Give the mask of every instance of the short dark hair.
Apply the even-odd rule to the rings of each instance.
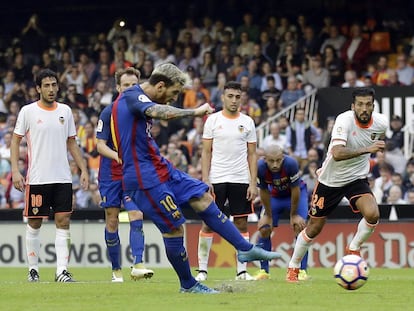
[[[367,87],[358,87],[353,90],[352,95],[353,102],[355,102],[355,98],[357,97],[364,96],[371,96],[374,100],[375,95],[375,91],[373,88]]]
[[[233,81],[228,81],[224,86],[224,90],[229,89],[234,89],[239,90],[241,91],[242,89],[241,84],[239,82]]]
[[[37,75],[35,80],[36,86],[41,86],[42,82],[43,79],[51,77],[56,79],[56,81],[59,81],[56,72],[53,71],[47,68],[46,69],[42,69]]]

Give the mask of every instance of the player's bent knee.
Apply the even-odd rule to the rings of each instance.
[[[129,211],[128,213],[128,217],[130,222],[137,220],[143,220],[143,213],[140,211]]]

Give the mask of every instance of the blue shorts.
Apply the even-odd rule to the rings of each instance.
[[[193,198],[201,198],[208,190],[208,186],[204,183],[178,170],[173,170],[171,174],[171,178],[166,182],[149,189],[141,189],[134,191],[125,191],[126,201],[134,201],[145,215],[150,218],[162,233],[168,233],[175,229],[180,227],[185,221],[181,208],[189,207],[189,200]]]
[[[123,195],[122,184],[122,180],[118,180],[114,181],[99,181],[99,189],[101,196],[102,200],[100,204],[102,208],[119,208],[123,205],[126,211],[140,210],[134,202],[130,200],[126,201]]]
[[[121,180],[117,180],[115,181],[99,181],[99,190],[101,197],[101,204],[100,202],[101,207],[105,208],[112,207],[116,207],[120,208],[121,207],[122,197],[122,182]]]
[[[271,197],[272,216],[273,222],[273,228],[278,226],[280,216],[283,212],[288,211],[290,212],[291,206],[291,196],[281,198]],[[308,193],[306,187],[301,187],[300,192],[300,196],[297,213],[306,220],[308,217]]]

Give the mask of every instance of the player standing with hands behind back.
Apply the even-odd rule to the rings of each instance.
[[[209,116],[204,126],[203,137],[202,166],[202,179],[208,184],[218,206],[227,216],[232,215],[236,226],[245,240],[249,242],[249,233],[247,229],[247,215],[253,213],[252,202],[258,194],[257,179],[256,131],[253,119],[239,111],[242,91],[240,83],[231,81],[225,84],[222,98],[223,110]],[[196,278],[199,282],[206,280],[209,254],[213,239],[213,231],[203,222],[199,235],[198,254],[199,268]],[[236,280],[255,280],[246,270],[248,264],[237,261],[237,271]],[[227,211],[225,204],[227,200],[229,205]]]
[[[371,235],[378,224],[379,216],[378,206],[369,186],[367,178],[370,168],[369,160],[370,154],[385,150],[385,133],[389,123],[385,115],[374,112],[374,101],[375,91],[371,88],[357,88],[352,93],[353,102],[350,110],[338,115],[334,125],[326,159],[318,171],[318,183],[315,187],[309,212],[310,219],[305,229],[301,231],[297,238],[293,254],[288,266],[286,278],[287,282],[298,282],[298,278],[300,262],[316,236],[320,233],[326,222],[326,218],[337,206],[344,196],[348,199],[351,207],[355,212],[361,212],[363,217],[359,223],[356,233],[346,250],[347,253],[360,255],[360,247]],[[297,228],[300,224],[293,220],[292,225]]]
[[[72,211],[72,176],[70,170],[67,152],[68,150],[81,170],[80,180],[82,188],[88,189],[88,171],[80,149],[76,142],[76,130],[72,112],[69,106],[55,101],[59,90],[57,74],[49,69],[44,69],[36,76],[36,88],[40,96],[40,100],[27,105],[23,106],[18,116],[11,144],[11,155],[12,177],[14,187],[21,191],[26,190],[26,198],[24,214],[28,219],[26,230],[26,248],[29,266],[28,282],[39,282],[39,264],[40,241],[39,236],[43,218],[48,218],[51,207],[55,216],[56,232],[55,244],[57,265],[55,282],[75,282],[67,269],[69,259],[70,237],[70,219]],[[18,165],[20,141],[25,135],[28,142],[28,161],[29,165],[26,181],[19,171]]]

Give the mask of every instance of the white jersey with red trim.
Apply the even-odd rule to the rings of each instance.
[[[337,116],[332,132],[331,140],[328,149],[327,156],[321,167],[317,172],[318,176],[318,181],[327,186],[334,187],[341,187],[350,183],[356,180],[366,178],[369,173],[370,167],[369,159],[371,154],[364,154],[350,159],[339,161],[334,161],[331,151],[332,147],[336,145],[343,145],[351,149],[357,149],[369,146],[373,144],[375,140],[379,140],[385,133],[389,125],[388,119],[385,115],[375,112],[372,115],[371,121],[365,126],[357,122],[353,111],[349,110]]]
[[[76,137],[76,130],[71,109],[65,104],[55,102],[51,109],[41,105],[38,101],[30,104],[23,106],[19,113],[14,131],[15,134],[26,138],[28,147],[28,170],[26,178],[26,182],[31,185],[40,184],[63,183],[72,183],[72,178],[68,161],[67,144],[68,137]]]
[[[248,184],[250,179],[250,174],[247,157],[247,144],[257,142],[254,120],[250,117],[241,113],[236,118],[230,118],[223,115],[222,110],[209,116],[205,123],[203,133],[203,139],[212,139],[212,156],[210,170],[210,181],[212,184],[228,182],[235,183],[243,183]]]

